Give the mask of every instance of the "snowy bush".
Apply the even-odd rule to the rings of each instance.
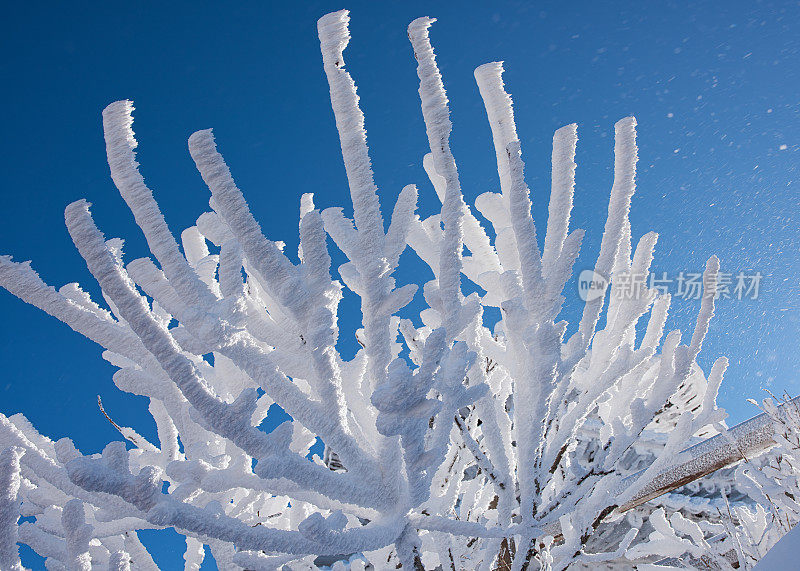
[[[724,431],[720,436],[728,439],[733,447],[738,450],[741,462],[723,495],[728,497],[732,492],[730,484],[735,482],[735,490],[746,495],[746,502],[725,501],[725,505],[717,508],[720,517],[714,522],[704,518],[692,522],[676,510],[667,518],[663,506],[651,513],[650,522],[654,530],[645,541],[632,547],[625,555],[632,560],[643,557],[670,555],[659,562],[672,563],[683,562],[702,569],[752,569],[782,537],[792,530],[800,520],[800,401],[787,399],[779,407],[771,398],[763,402],[764,414],[745,423],[760,425],[757,432],[769,435],[776,446],[766,453],[753,456],[747,448],[747,443]],[[778,567],[763,567],[770,570]]]
[[[211,131],[199,131],[189,138],[189,151],[211,192],[210,207],[176,242],[137,168],[130,101],[113,102],[102,114],[111,177],[141,228],[154,257],[123,262],[122,240],[105,238],[95,225],[85,200],[68,205],[65,217],[71,237],[101,287],[108,310],[73,283],[56,290],[44,283],[28,264],[0,259],[0,285],[103,346],[119,390],[148,397],[159,440],[152,443],[129,427],[118,427],[125,441],[111,442],[101,454],[83,455],[68,438],[54,442],[39,434],[22,415],[0,418],[0,569],[21,569],[16,543],[25,543],[46,558],[48,569],[156,569],[136,531],[172,527],[186,536],[185,569],[198,569],[208,545],[220,569],[308,569],[338,560],[338,568],[503,569],[625,566],[701,550],[714,525],[686,517],[670,501],[635,511],[657,477],[675,480],[669,471],[693,436],[717,433],[725,416],[714,401],[728,362],[719,358],[706,377],[696,362],[713,313],[718,259],[708,260],[696,327],[685,344],[679,330],[663,335],[671,297],[644,286],[636,297],[599,295],[587,301],[575,333],[566,338],[567,323],[558,319],[584,232],[568,228],[573,199],[577,127],[570,124],[554,133],[548,223],[540,249],[509,94],[505,91],[500,62],[480,66],[474,73],[491,124],[501,190],[480,195],[473,206],[492,227],[488,233],[464,199],[451,148],[448,102],[429,39],[430,18],[416,19],[409,27],[430,151],[423,164],[442,206],[440,213],[419,217],[414,184],[400,191],[386,226],[373,177],[355,83],[345,68],[343,53],[349,39],[347,11],[325,15],[317,27],[352,201],[353,219],[340,208],[316,209],[311,193],[300,199],[298,257],[283,252],[283,244],[265,237],[221,157]],[[628,214],[635,187],[635,120],[629,116],[615,125],[614,180],[595,275],[610,279],[612,290],[629,276],[648,274],[658,236],[646,233],[633,248]],[[350,361],[340,356],[337,311],[344,287],[360,298],[363,323],[356,336],[361,348]],[[419,284],[396,269],[407,245],[431,268],[432,280]],[[293,417],[268,433],[262,423],[275,402]],[[426,307],[412,320],[398,314],[420,294]],[[348,257],[348,263],[332,269],[327,237]],[[325,444],[325,459],[309,458],[309,449],[318,437]],[[688,535],[685,550],[677,549],[666,528]],[[500,308],[496,323],[484,316],[484,308]],[[479,293],[462,294],[462,280],[468,280]]]
[[[762,409],[772,425],[776,447],[768,453],[755,460],[748,459],[739,465],[736,475],[738,486],[757,502],[755,506],[742,506],[735,509],[734,515],[740,526],[727,530],[732,539],[740,569],[750,569],[786,534],[800,522],[800,402],[786,398],[780,407],[771,399],[765,399]]]

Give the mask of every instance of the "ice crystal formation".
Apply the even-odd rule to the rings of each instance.
[[[664,332],[670,296],[644,287],[639,297],[601,296],[586,302],[576,333],[566,338],[567,323],[558,319],[584,232],[568,228],[573,199],[577,127],[569,124],[554,133],[548,222],[542,242],[537,237],[510,97],[504,87],[501,62],[482,65],[474,72],[494,138],[500,191],[481,194],[473,206],[494,229],[489,235],[465,201],[451,148],[448,102],[429,38],[430,18],[416,19],[408,28],[420,82],[419,92],[430,148],[422,163],[443,207],[426,219],[417,214],[417,186],[405,186],[395,201],[387,227],[374,180],[354,81],[345,68],[343,52],[349,40],[347,11],[324,15],[317,28],[352,201],[353,220],[340,208],[316,209],[311,193],[300,200],[298,263],[261,232],[208,130],[191,135],[188,150],[211,193],[210,208],[176,242],[135,163],[131,101],[112,102],[102,113],[110,175],[143,232],[153,257],[124,262],[120,239],[105,240],[83,200],[68,205],[65,217],[70,236],[102,289],[107,310],[73,283],[56,290],[44,283],[28,264],[0,258],[0,285],[104,347],[103,357],[119,369],[112,379],[120,390],[147,397],[159,440],[152,443],[128,426],[101,454],[83,455],[67,437],[55,442],[38,433],[22,415],[0,416],[0,569],[22,569],[16,543],[25,543],[45,558],[49,569],[157,569],[136,532],[171,527],[186,536],[185,569],[199,569],[207,544],[220,569],[310,569],[326,564],[357,569],[500,569],[629,568],[635,563],[702,554],[675,535],[688,529],[699,543],[710,534],[692,522],[718,512],[713,495],[672,493],[630,511],[659,478],[681,479],[669,470],[692,437],[716,433],[725,414],[714,403],[727,361],[721,357],[706,376],[696,363],[713,311],[718,259],[708,260],[696,327],[685,344],[679,331]],[[623,276],[647,274],[658,236],[648,232],[633,248],[628,214],[635,187],[635,118],[627,117],[615,124],[614,180],[595,272],[617,283]],[[337,311],[344,287],[360,297],[363,322],[356,335],[361,347],[352,360],[340,356]],[[429,266],[434,277],[420,288],[426,307],[412,320],[397,314],[418,295],[418,286],[396,269],[407,246]],[[273,402],[293,418],[268,433],[262,425]],[[326,243],[328,235],[349,261],[334,269]],[[316,437],[325,444],[324,459],[307,457]],[[484,308],[500,308],[500,320],[485,326]],[[472,281],[479,293],[462,294],[461,279]],[[635,327],[642,319],[644,335],[637,344]]]

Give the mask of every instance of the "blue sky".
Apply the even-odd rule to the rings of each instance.
[[[537,223],[543,229],[549,188],[550,145],[554,129],[575,121],[579,127],[577,186],[572,226],[588,230],[577,269],[591,268],[599,246],[612,177],[613,123],[632,113],[639,120],[639,177],[631,218],[635,238],[652,229],[660,233],[653,270],[660,273],[700,272],[710,254],[719,254],[724,272],[763,274],[758,300],[721,300],[700,360],[706,371],[719,354],[731,359],[720,399],[735,423],[757,413],[745,398],[763,399],[764,389],[796,395],[800,386],[800,256],[797,243],[800,232],[800,54],[796,29],[800,8],[791,2],[500,2],[484,3],[352,2],[348,4],[251,2],[15,3],[5,8],[2,35],[0,110],[3,207],[0,211],[0,252],[31,260],[46,282],[58,287],[74,280],[94,293],[97,289],[63,227],[63,206],[86,197],[105,235],[125,238],[127,260],[147,254],[142,238],[107,174],[100,118],[101,109],[116,99],[133,98],[141,168],[175,235],[207,208],[208,194],[186,150],[186,140],[193,131],[213,126],[221,150],[269,238],[287,241],[287,251],[296,250],[298,200],[302,192],[314,192],[318,207],[348,204],[347,188],[316,37],[316,20],[325,12],[349,7],[353,39],[344,56],[359,87],[378,186],[386,208],[405,184],[416,183],[424,196],[421,212],[431,214],[433,192],[420,165],[427,143],[420,112],[414,59],[404,31],[411,20],[423,14],[439,18],[431,33],[450,100],[454,129],[452,143],[467,201],[498,186],[489,129],[471,71],[483,62],[505,60],[507,87],[513,96]],[[84,452],[95,452],[118,435],[95,407],[98,393],[117,422],[151,434],[144,400],[119,393],[110,380],[114,369],[100,358],[99,348],[37,310],[0,291],[4,323],[0,337],[0,412],[23,412],[52,439],[70,435]],[[690,332],[698,302],[676,299],[669,325]],[[564,316],[573,319],[580,307],[574,287]],[[183,563],[165,552],[159,562],[167,570]]]

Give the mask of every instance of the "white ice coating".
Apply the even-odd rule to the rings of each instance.
[[[638,159],[636,142],[636,120],[632,116],[620,120],[615,125],[614,168],[614,180],[609,201],[608,212],[599,255],[594,269],[595,273],[607,279],[610,275],[623,239],[623,229],[627,223],[632,197],[635,191],[635,183],[636,163]],[[590,343],[603,306],[603,297],[597,297],[586,303],[576,340],[580,348],[585,348]]]
[[[133,105],[131,101],[119,101],[108,106],[103,112],[103,123],[107,156],[112,179],[134,215],[137,223],[142,229],[150,249],[179,293],[186,296],[193,303],[209,302],[209,292],[201,285],[191,269],[188,262],[180,253],[176,242],[169,230],[151,191],[147,188],[139,171],[134,152],[137,144],[132,128],[132,117]]]
[[[518,140],[510,95],[503,89],[504,85],[502,78],[503,68],[503,62],[493,62],[479,66],[474,73],[481,96],[484,100],[493,138],[500,181],[501,191],[504,195],[508,194],[511,185],[510,176],[509,159],[507,155],[507,146],[509,142]]]
[[[23,567],[20,560],[17,546],[18,534],[17,521],[19,517],[19,511],[21,500],[19,495],[21,484],[20,459],[24,453],[24,448],[13,446],[6,448],[0,452],[0,568],[12,571],[22,571]]]
[[[109,563],[109,571],[131,571],[131,555],[123,551],[116,551],[111,555]],[[189,569],[193,569],[190,566]]]
[[[463,231],[464,203],[456,165],[450,148],[449,137],[452,130],[447,98],[429,37],[428,29],[435,20],[425,17],[414,20],[409,26],[408,33],[418,63],[417,71],[420,81],[419,94],[435,171],[444,179],[445,190],[441,215],[444,234],[440,246],[438,270],[437,274],[445,328],[450,339],[454,339],[459,325],[461,305],[461,292],[460,283],[462,250],[464,241]]]
[[[584,232],[568,228],[575,190],[577,125],[565,125],[554,134],[547,227],[539,245],[532,210],[545,207],[542,191],[527,186],[511,96],[506,90],[499,61],[474,70],[493,138],[499,191],[480,194],[473,205],[493,228],[492,239],[466,202],[449,138],[454,125],[430,38],[432,18],[415,19],[407,29],[416,59],[420,99],[429,148],[421,162],[443,207],[436,212],[417,215],[418,186],[407,184],[398,195],[385,228],[355,82],[345,67],[344,51],[350,40],[348,11],[338,11],[318,20],[319,41],[353,209],[352,220],[341,207],[319,211],[310,192],[300,198],[298,259],[285,255],[282,243],[264,235],[218,149],[211,129],[198,131],[189,138],[189,152],[211,193],[211,208],[180,234],[180,247],[137,168],[130,100],[110,104],[102,114],[110,174],[146,239],[153,257],[124,261],[121,239],[105,240],[83,200],[69,205],[64,216],[72,239],[102,289],[106,309],[74,283],[54,290],[25,263],[0,256],[0,286],[102,346],[118,389],[147,398],[158,438],[148,442],[141,427],[116,425],[113,410],[100,409],[121,434],[99,454],[82,454],[68,438],[53,443],[21,416],[0,416],[0,569],[22,569],[16,543],[24,543],[45,558],[48,569],[157,570],[137,531],[171,528],[186,536],[184,569],[200,569],[207,545],[220,569],[312,569],[317,555],[339,560],[333,568],[500,569],[589,567],[675,554],[678,533],[693,536],[692,556],[711,546],[695,519],[713,517],[722,499],[676,488],[737,460],[738,451],[755,454],[777,442],[771,419],[759,418],[681,452],[695,435],[717,433],[725,416],[715,400],[728,361],[718,358],[707,379],[696,361],[713,317],[719,259],[707,263],[697,324],[687,345],[677,331],[664,333],[671,298],[643,285],[639,296],[610,298],[603,321],[604,297],[587,302],[576,334],[565,342],[566,322],[558,320]],[[628,216],[635,185],[635,119],[616,123],[614,180],[596,270],[619,289],[631,275],[649,273],[658,236],[651,232],[634,241]],[[350,360],[339,354],[339,304],[345,287],[360,298],[362,323],[355,336],[362,349]],[[433,279],[404,274],[399,259],[408,245],[430,269]],[[264,422],[273,403],[293,417],[267,433]],[[333,269],[327,236],[349,260]],[[317,438],[325,445],[324,460],[306,457]],[[484,307],[501,308],[497,323],[484,324]],[[716,475],[702,485],[720,491],[729,481]],[[753,476],[752,494],[765,496],[766,483]],[[656,536],[639,535],[651,514]],[[462,279],[475,283],[477,292],[463,296]],[[635,333],[641,318],[648,319],[640,344]],[[409,320],[408,305],[420,312]]]
[[[543,266],[547,272],[552,271],[554,265],[561,254],[568,236],[570,215],[573,204],[576,165],[574,161],[578,137],[576,123],[559,128],[555,133],[553,138],[551,195],[550,200],[546,235],[543,253]]]

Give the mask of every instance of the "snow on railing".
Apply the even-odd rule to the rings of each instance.
[[[766,413],[762,413],[727,430],[692,446],[681,453],[679,457],[685,459],[666,468],[655,476],[631,499],[617,508],[617,512],[622,513],[644,503],[723,468],[754,458],[775,445],[775,431],[774,420]],[[800,405],[800,397],[796,397],[781,405],[778,410],[785,413],[787,407]],[[638,480],[645,471],[641,471],[626,478],[630,483]]]

